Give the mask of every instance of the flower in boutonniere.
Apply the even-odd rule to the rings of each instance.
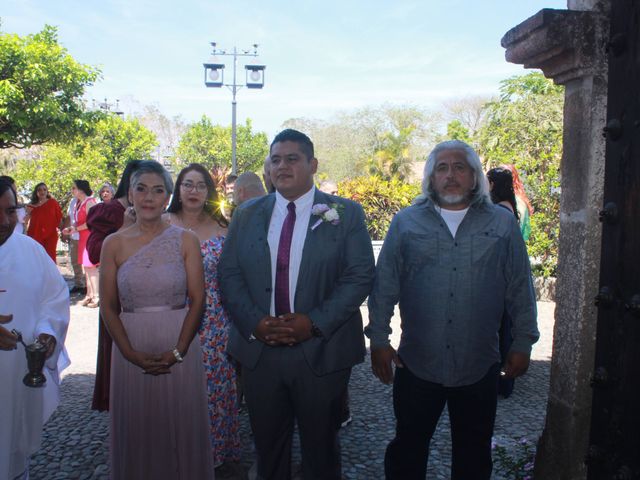
[[[345,206],[334,203],[329,205],[325,204],[316,204],[312,206],[311,213],[312,215],[320,217],[313,225],[310,230],[313,230],[318,227],[321,223],[326,222],[330,223],[333,225],[338,225],[341,220],[341,213]]]

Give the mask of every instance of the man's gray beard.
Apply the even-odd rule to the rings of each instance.
[[[456,195],[454,194],[444,195],[440,195],[436,193],[436,203],[442,208],[446,208],[447,206],[454,205],[458,204],[466,200],[470,202],[470,195],[464,195],[460,194]]]

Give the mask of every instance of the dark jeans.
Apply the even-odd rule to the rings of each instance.
[[[500,365],[496,363],[481,380],[474,384],[460,387],[448,387],[420,379],[405,368],[396,368],[393,388],[394,410],[396,421],[396,435],[387,448],[385,458],[385,474],[387,479],[396,480],[424,480],[426,475],[430,441],[445,405],[448,407],[452,438],[452,460],[451,479],[456,480],[471,480],[490,479],[492,469],[491,444],[497,405],[497,388]]]

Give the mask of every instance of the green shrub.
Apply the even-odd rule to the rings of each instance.
[[[338,186],[338,195],[348,198],[362,205],[365,213],[367,227],[372,240],[383,240],[393,217],[398,211],[410,205],[412,200],[421,193],[419,184],[408,184],[396,178],[389,180],[384,180],[378,176],[372,176],[366,177],[362,176],[340,182]]]

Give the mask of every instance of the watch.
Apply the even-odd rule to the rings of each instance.
[[[323,337],[323,334],[321,330],[312,322],[311,325],[311,333],[312,337],[321,338]]]

